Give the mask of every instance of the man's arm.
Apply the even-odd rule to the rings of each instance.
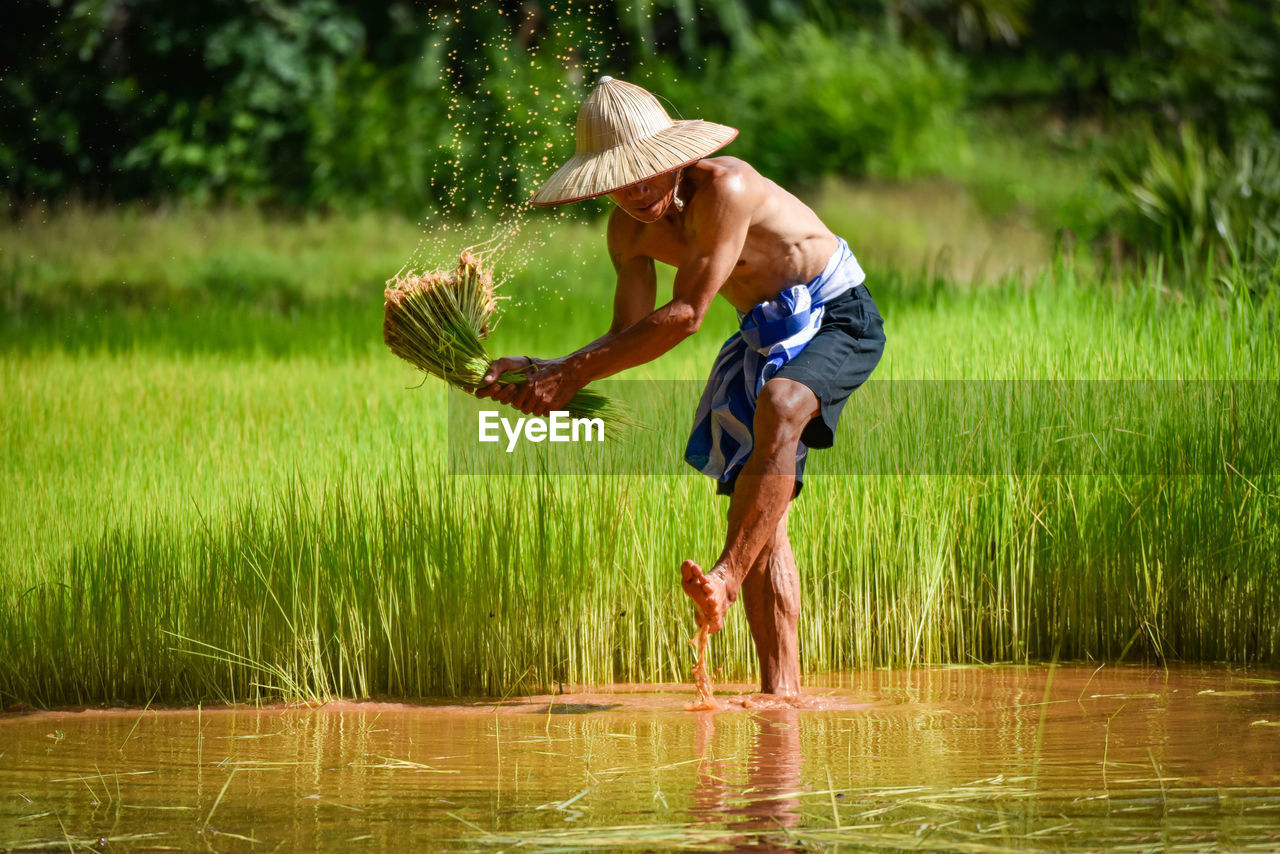
[[[609,252],[617,279],[614,298],[613,319],[608,334],[617,334],[654,311],[656,302],[656,273],[653,258],[629,251],[625,244],[622,232],[628,224],[619,223],[615,217],[611,217],[608,236]]]
[[[733,270],[744,246],[752,212],[736,176],[708,186],[690,205],[689,242],[675,277],[672,300],[622,329],[610,332],[562,359],[541,363],[529,381],[488,395],[528,413],[540,415],[562,408],[575,392],[588,383],[658,358],[697,330],[711,302]],[[625,310],[621,315],[615,298],[615,324],[630,318]],[[620,274],[631,260],[624,252],[620,260]],[[633,303],[625,299],[629,311]]]
[[[702,318],[741,254],[748,218],[744,216],[740,235],[735,235],[727,220],[711,216],[714,191],[708,190],[699,207],[690,210],[690,243],[677,269],[671,301],[656,309],[656,277],[653,259],[634,249],[635,223],[619,212],[611,222],[609,248],[618,276],[613,323],[609,332],[561,360],[569,376],[577,375],[583,384],[658,358],[699,328]]]
[[[656,275],[652,258],[628,250],[628,245],[634,242],[635,223],[618,209],[609,220],[607,236],[609,255],[615,271],[616,281],[612,321],[608,334],[617,333],[654,311],[656,300]],[[525,371],[531,367],[548,364],[553,360],[539,360],[524,356],[498,359],[492,363],[477,391],[478,396],[492,398],[508,403],[515,394],[514,386],[500,386],[496,384],[496,378],[506,371]]]

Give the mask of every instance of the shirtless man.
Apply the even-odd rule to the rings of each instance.
[[[884,348],[882,322],[851,252],[806,205],[735,157],[705,158],[737,135],[734,129],[697,120],[672,122],[652,95],[639,87],[604,77],[583,105],[578,122],[577,154],[538,191],[533,204],[559,204],[608,193],[616,206],[608,223],[608,247],[617,275],[613,322],[607,334],[560,359],[503,358],[494,362],[477,394],[507,403],[528,414],[545,415],[561,408],[584,385],[657,358],[697,331],[712,300],[719,294],[739,311],[743,329],[723,347],[702,400],[685,459],[716,479],[719,492],[731,495],[725,546],[709,572],[690,559],[682,564],[682,586],[698,608],[698,622],[719,632],[729,607],[742,595],[761,667],[762,692],[793,696],[800,692],[798,638],[799,578],[786,530],[787,510],[800,489],[806,447],[830,447],[839,414],[849,394],[869,376]],[[671,300],[657,307],[655,260],[677,268]],[[529,380],[517,386],[495,383],[503,370],[535,369]]]

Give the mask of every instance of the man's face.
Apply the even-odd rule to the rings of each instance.
[[[673,200],[678,181],[679,169],[652,177],[609,194],[616,205],[636,220],[647,223],[656,221],[666,214]]]

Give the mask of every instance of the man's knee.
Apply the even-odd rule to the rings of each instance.
[[[754,427],[754,434],[757,444],[780,446],[793,445],[799,441],[805,427],[818,413],[818,401],[813,391],[801,383],[783,378],[774,378],[765,383],[758,396]]]

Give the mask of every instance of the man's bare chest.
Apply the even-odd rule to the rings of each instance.
[[[692,240],[678,228],[668,225],[663,227],[653,224],[642,237],[637,248],[640,253],[657,261],[678,269],[691,258],[690,245]],[[765,272],[759,264],[758,252],[753,251],[751,238],[750,234],[735,258],[729,274],[730,279],[743,284],[752,283],[756,277]]]

